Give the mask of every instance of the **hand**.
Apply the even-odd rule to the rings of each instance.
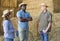
[[[47,31],[45,30],[43,30],[43,33],[47,33]]]
[[[32,21],[32,17],[30,17],[26,19],[29,21]]]
[[[21,18],[17,18],[22,22],[27,22],[29,21],[25,18],[19,17]]]

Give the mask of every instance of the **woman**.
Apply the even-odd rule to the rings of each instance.
[[[11,12],[14,10],[12,10],[7,9],[3,11],[3,15],[2,16],[4,20],[3,19],[3,24],[4,36],[4,41],[14,41],[14,37],[15,37],[14,33],[15,31],[13,25],[10,20],[11,14]]]

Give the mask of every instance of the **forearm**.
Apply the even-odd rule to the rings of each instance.
[[[21,18],[20,16],[19,20],[22,22],[25,22],[32,21],[32,17],[26,18]]]
[[[29,21],[25,18],[20,19],[21,22],[25,22]]]
[[[31,21],[32,21],[32,17],[28,17],[30,18],[26,18],[26,20]]]
[[[47,32],[51,26],[51,23],[49,23],[46,29]]]

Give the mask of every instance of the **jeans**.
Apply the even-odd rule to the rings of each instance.
[[[18,37],[19,33],[18,35],[18,31],[16,31],[16,37]]]
[[[4,41],[14,41],[14,39],[6,38],[5,37]]]
[[[23,30],[20,28],[18,28],[19,35],[20,41],[27,41],[28,39],[28,28],[27,30]]]
[[[44,32],[40,31],[40,36],[42,41],[49,41],[48,38],[48,34],[46,33],[42,33]]]

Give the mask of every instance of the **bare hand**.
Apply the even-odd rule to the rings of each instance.
[[[43,30],[43,33],[47,33],[47,31],[45,30]]]

